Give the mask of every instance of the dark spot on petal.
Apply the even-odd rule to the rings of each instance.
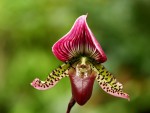
[[[105,80],[108,80],[108,78],[105,78]]]
[[[100,72],[101,74],[105,72],[103,71]]]
[[[44,84],[48,87],[49,87],[48,84]]]
[[[104,80],[104,78],[103,76],[101,80]]]
[[[45,80],[49,81],[51,79],[48,78]]]

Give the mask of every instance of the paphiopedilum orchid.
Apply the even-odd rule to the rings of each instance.
[[[76,20],[73,26],[69,32],[55,43],[52,48],[52,50],[55,56],[60,60],[64,62],[65,63],[60,66],[54,70],[50,73],[45,81],[42,81],[37,78],[30,84],[35,88],[39,90],[46,90],[53,87],[54,86],[58,83],[58,81],[64,77],[69,77],[70,79],[72,90],[72,97],[68,105],[68,108],[66,113],[70,113],[70,111],[72,107],[76,102],[80,105],[84,105],[90,98],[92,94],[93,85],[95,80],[96,79],[101,88],[106,92],[114,96],[124,98],[129,100],[129,98],[128,94],[123,92],[122,89],[123,87],[121,83],[117,82],[113,75],[109,72],[107,70],[101,63],[106,62],[107,58],[104,52],[88,26],[87,22],[86,21],[87,15],[82,15]]]

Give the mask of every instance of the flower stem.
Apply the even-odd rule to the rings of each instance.
[[[71,109],[74,105],[76,102],[72,96],[68,105],[67,112],[65,113],[70,113]]]

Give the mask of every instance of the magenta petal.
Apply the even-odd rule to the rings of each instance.
[[[83,15],[78,18],[77,19],[74,24],[70,31],[64,36],[54,44],[52,50],[54,54],[59,60],[63,61],[67,61],[74,57],[76,57],[80,55],[83,55],[88,56],[92,58],[101,63],[106,61],[107,59],[105,54],[100,45],[92,33],[86,21],[87,15]]]

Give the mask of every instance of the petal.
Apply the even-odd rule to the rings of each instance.
[[[96,79],[103,90],[108,93],[114,96],[124,98],[130,100],[129,95],[126,93],[125,93],[122,91],[123,87],[121,83],[117,82],[113,75],[107,71],[105,67],[101,65],[96,65],[97,71],[98,69],[98,74],[96,78]]]
[[[42,81],[37,78],[33,80],[33,82],[31,84],[33,87],[39,90],[46,90],[53,87],[54,86],[55,86],[58,81],[62,78],[68,76],[67,72],[68,74],[68,69],[70,66],[69,62],[67,63],[66,63],[62,65],[58,68],[52,71],[52,73],[50,73],[45,81]]]
[[[82,77],[77,75],[76,71],[72,68],[72,70],[71,68],[68,72],[71,84],[72,90],[72,95],[76,102],[80,105],[84,105],[90,98],[92,94],[93,86],[96,76],[94,75],[97,73],[93,72],[89,74],[91,75],[87,75],[87,77]]]
[[[70,31],[53,45],[52,50],[54,54],[59,60],[63,61],[67,61],[74,57],[80,56],[83,55],[88,56],[92,58],[101,63],[107,60],[106,56],[100,45],[92,33],[86,21],[87,15],[83,15],[78,18],[77,19],[74,24]]]

